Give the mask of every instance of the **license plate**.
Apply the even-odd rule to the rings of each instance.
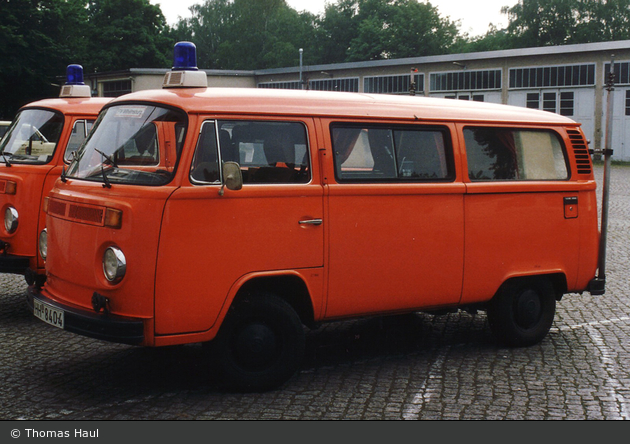
[[[33,312],[34,316],[47,323],[56,327],[63,329],[64,327],[64,311],[42,302],[36,299],[33,299],[33,305],[34,307]]]

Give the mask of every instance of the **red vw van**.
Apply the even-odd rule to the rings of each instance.
[[[38,237],[45,224],[45,215],[42,210],[43,199],[61,174],[62,168],[70,163],[73,154],[85,139],[103,105],[112,99],[91,98],[90,86],[83,84],[82,66],[70,64],[67,69],[67,81],[61,90],[59,98],[36,101],[21,108],[14,119],[7,133],[0,143],[0,208],[5,221],[0,230],[0,273],[24,274],[29,284],[42,283],[44,275],[44,262],[38,254]]]
[[[116,99],[104,107],[89,138],[51,192],[46,206],[47,222],[40,243],[46,259],[46,284],[28,289],[35,317],[65,330],[109,341],[148,346],[208,342],[226,382],[241,389],[266,390],[284,383],[299,367],[305,340],[304,327],[335,320],[395,313],[467,308],[486,310],[491,328],[501,342],[513,346],[528,346],[544,339],[554,319],[556,303],[565,293],[604,292],[595,283],[599,240],[595,179],[587,145],[578,123],[556,114],[500,105],[419,97],[254,89],[206,89],[204,75],[177,64],[166,76],[164,90],[136,92]]]

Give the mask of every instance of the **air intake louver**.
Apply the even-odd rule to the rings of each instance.
[[[94,225],[103,226],[104,224],[103,220],[105,211],[104,208],[78,204],[67,204],[51,198],[48,208],[48,213],[64,219]]]
[[[567,130],[572,146],[577,166],[577,173],[581,175],[592,175],[592,167],[590,155],[587,143],[584,138],[581,132],[576,130]]]

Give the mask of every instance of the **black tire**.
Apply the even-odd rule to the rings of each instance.
[[[556,298],[552,284],[548,279],[540,278],[514,279],[506,283],[495,296],[489,304],[487,312],[490,327],[497,340],[505,345],[515,347],[529,346],[539,343],[548,334],[555,315]]]
[[[258,293],[240,301],[230,309],[217,336],[212,343],[215,364],[224,381],[230,389],[241,391],[266,391],[280,386],[293,376],[298,369],[303,359],[305,347],[305,335],[303,326],[298,315],[286,301],[272,294],[266,293]]]

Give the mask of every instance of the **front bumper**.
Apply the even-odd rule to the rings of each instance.
[[[138,345],[142,343],[144,339],[144,324],[142,320],[113,315],[94,312],[70,307],[56,302],[45,296],[34,286],[29,286],[27,293],[27,302],[32,312],[34,307],[33,298],[64,312],[64,330],[92,338],[113,342],[134,345]]]

